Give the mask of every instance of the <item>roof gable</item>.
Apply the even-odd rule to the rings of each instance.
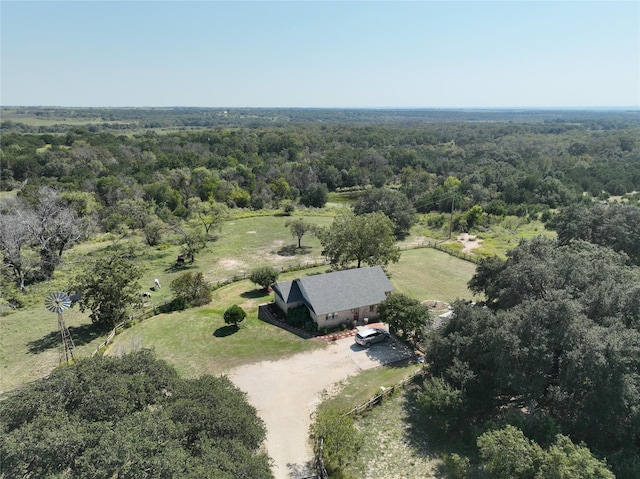
[[[283,281],[285,282],[280,282],[274,285],[273,288],[274,293],[281,297],[286,304],[292,303],[299,302],[304,300],[302,293],[300,291],[298,283],[295,281]]]

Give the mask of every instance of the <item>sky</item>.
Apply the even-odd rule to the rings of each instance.
[[[0,106],[139,107],[187,106],[198,107],[425,108],[527,108],[640,107],[640,1],[454,1],[184,1],[56,1],[0,0]]]

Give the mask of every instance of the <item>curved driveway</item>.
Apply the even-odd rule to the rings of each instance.
[[[242,390],[246,392],[249,400],[265,423],[267,430],[266,446],[268,454],[274,461],[272,469],[276,479],[302,478],[314,474],[308,468],[314,454],[307,438],[312,414],[319,403],[321,394],[333,385],[360,371],[397,361],[411,356],[412,352],[397,340],[376,344],[368,349],[356,345],[351,336],[328,343],[327,347],[276,361],[265,361],[236,368],[229,373],[230,379]]]

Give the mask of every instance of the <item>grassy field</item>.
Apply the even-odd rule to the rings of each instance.
[[[203,374],[219,375],[243,364],[264,360],[273,360],[307,350],[326,346],[325,342],[307,340],[257,319],[257,308],[259,304],[269,301],[272,297],[259,290],[246,279],[214,291],[212,302],[206,306],[168,314],[163,314],[147,319],[117,335],[106,354],[118,354],[142,347],[154,349],[159,357],[174,365],[181,375],[188,377],[197,377]],[[248,313],[238,330],[224,324],[223,311],[232,304],[238,304]]]
[[[451,302],[457,299],[476,299],[467,288],[467,283],[475,272],[476,264],[464,261],[440,251],[429,248],[419,248],[403,251],[399,263],[389,265],[388,270],[391,282],[396,290],[419,300],[439,300]]]
[[[271,298],[254,296],[253,285],[244,280],[217,291],[213,302],[206,307],[155,317],[138,324],[119,335],[113,347],[122,350],[140,346],[156,348],[160,355],[165,356],[185,374],[197,374],[201,371],[220,373],[245,362],[298,352],[309,346],[308,342],[264,324],[256,319],[256,305]],[[156,248],[146,247],[138,237],[129,239],[137,246],[143,276],[140,282],[142,290],[151,290],[155,277],[164,285],[160,290],[153,291],[148,307],[160,305],[171,299],[170,282],[184,271],[202,271],[208,281],[213,283],[244,275],[257,265],[270,264],[278,268],[301,266],[322,260],[320,242],[310,233],[303,237],[301,249],[285,225],[288,217],[273,215],[237,219],[224,223],[215,240],[196,257],[196,263],[176,269],[175,260],[180,247],[167,243]],[[59,344],[56,315],[47,311],[42,304],[46,295],[55,291],[65,291],[70,278],[85,266],[87,258],[113,246],[113,238],[105,235],[92,242],[76,246],[64,255],[64,263],[50,282],[30,286],[24,298],[26,307],[0,318],[0,394],[45,375],[59,363]],[[433,249],[421,248],[403,251],[400,262],[389,266],[388,270],[392,283],[397,290],[420,300],[437,299],[451,302],[457,298],[474,299],[465,286],[475,270],[475,265]],[[103,340],[106,333],[93,327],[86,314],[72,308],[63,314],[76,344],[76,356],[89,356]],[[225,308],[234,303],[244,304],[250,314],[241,331],[225,338],[212,335],[222,326],[221,317]],[[333,217],[315,213],[303,217],[310,223],[322,226],[329,225]],[[267,341],[257,354],[253,343],[246,339],[250,334]],[[414,244],[424,239],[421,231],[405,239],[404,245]],[[303,275],[309,271],[281,275],[281,279]],[[199,353],[207,358],[207,364],[200,364]]]

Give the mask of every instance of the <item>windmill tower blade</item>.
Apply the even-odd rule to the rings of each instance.
[[[62,348],[64,352],[64,358],[68,364],[70,360],[74,360],[73,354],[73,350],[75,347],[69,331],[64,322],[62,311],[69,308],[71,304],[71,300],[67,294],[62,292],[55,292],[57,293],[52,293],[45,298],[45,306],[49,311],[57,313],[58,319],[58,325],[62,341]],[[62,353],[60,357],[60,362],[62,362]]]

